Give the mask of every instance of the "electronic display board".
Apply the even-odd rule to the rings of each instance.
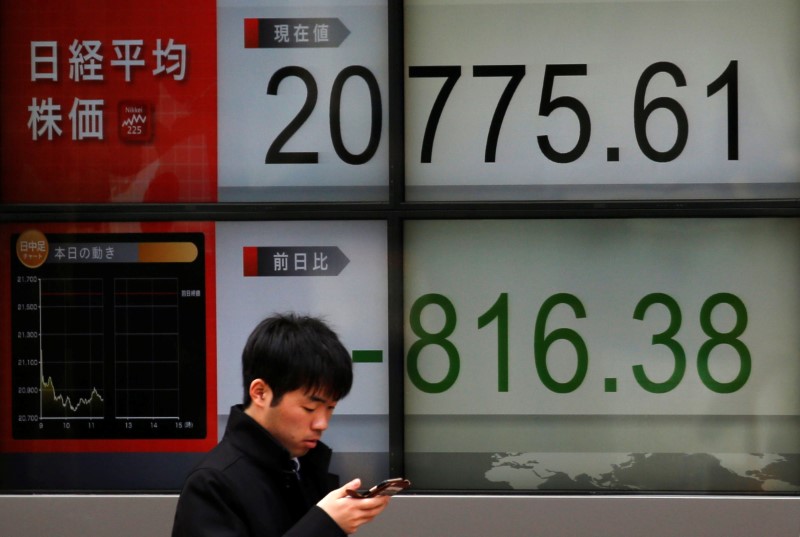
[[[0,277],[1,337],[0,490],[158,490],[179,488],[186,470],[220,438],[231,406],[241,400],[239,361],[244,340],[257,321],[273,311],[297,311],[326,316],[352,352],[357,376],[351,395],[339,405],[326,441],[335,448],[337,472],[377,482],[389,469],[404,468],[418,490],[798,492],[800,397],[796,392],[798,225],[796,218],[800,195],[799,4],[791,0],[551,0],[331,0],[124,2],[34,0],[0,6],[0,106]],[[565,199],[603,217],[603,200],[676,202],[638,205],[636,218],[543,220],[541,216]],[[457,202],[500,215],[507,200],[524,201],[517,220],[474,220]],[[741,214],[739,200],[754,201],[759,218]],[[402,383],[405,409],[391,399]],[[47,204],[69,204],[72,213],[59,213]],[[390,428],[407,444],[390,446]],[[676,218],[687,205],[699,218]]]
[[[35,2],[3,5],[2,144],[2,200],[12,203],[132,202],[387,201],[389,186],[389,131],[405,132],[405,179],[407,200],[713,199],[796,198],[800,139],[800,114],[793,91],[800,83],[800,41],[794,32],[800,9],[792,0],[582,2],[529,0],[504,1],[410,0],[403,3],[404,55],[404,126],[389,126],[389,8],[387,0],[311,0],[262,3],[238,0],[184,4],[127,4]]]
[[[589,1],[493,0],[481,2],[450,0],[409,0],[404,2],[405,62],[405,160],[407,200],[419,201],[442,200],[796,198],[800,168],[800,102],[795,94],[800,82],[800,41],[796,30],[800,15],[800,5],[793,0],[669,1]]]
[[[405,434],[406,474],[421,489],[500,489],[658,491],[796,492],[800,486],[796,469],[800,454],[800,408],[797,319],[799,315],[800,223],[797,219],[675,219],[413,221],[405,224],[405,306],[406,322]]]
[[[12,322],[11,327],[13,437],[20,439],[77,438],[206,438],[205,288],[203,235],[180,234],[159,235],[147,234],[57,235],[33,231],[14,237],[18,262],[12,262],[11,283]],[[43,246],[48,252],[41,267],[28,261],[28,255]]]
[[[3,447],[8,450],[60,451],[195,450],[214,445],[216,425],[208,411],[215,399],[208,391],[215,383],[214,350],[206,347],[215,340],[214,317],[206,312],[214,306],[213,228],[206,224],[186,225],[195,232],[159,231],[180,228],[179,224],[150,225],[149,230],[118,232],[114,229],[136,229],[135,225],[96,226],[67,225],[23,228],[6,236],[4,278],[8,298],[4,305],[9,337],[4,348],[6,370],[12,383],[10,393],[4,392],[10,419],[4,419]]]

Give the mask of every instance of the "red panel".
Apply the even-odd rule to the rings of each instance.
[[[249,18],[244,20],[245,37],[244,48],[259,48],[259,19]]]
[[[243,277],[250,277],[259,276],[258,257],[258,247],[243,247]]]
[[[0,35],[0,101],[2,112],[0,122],[1,202],[11,203],[90,202],[216,202],[217,178],[216,2],[211,0],[63,1],[33,0],[24,2],[3,2],[0,8],[4,31]]]

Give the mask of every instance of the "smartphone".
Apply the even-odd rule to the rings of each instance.
[[[353,490],[346,490],[346,492],[350,497],[357,498],[369,498],[377,496],[391,496],[409,487],[412,483],[408,480],[403,478],[394,478],[385,480],[369,489],[367,492],[363,493]]]

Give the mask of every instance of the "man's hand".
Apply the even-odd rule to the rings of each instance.
[[[391,499],[389,496],[377,496],[373,498],[355,499],[347,496],[346,489],[358,489],[361,485],[360,479],[355,479],[344,486],[331,492],[316,504],[322,509],[348,534],[355,533],[360,526],[371,521],[376,516],[381,513]]]

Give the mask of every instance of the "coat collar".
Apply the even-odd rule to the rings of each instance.
[[[290,454],[272,435],[257,422],[244,412],[244,405],[234,405],[231,409],[226,429],[225,435],[235,446],[267,471],[284,473],[293,471]],[[316,447],[300,458],[301,471],[304,475],[310,472],[326,474],[332,453],[330,447],[319,441]]]

